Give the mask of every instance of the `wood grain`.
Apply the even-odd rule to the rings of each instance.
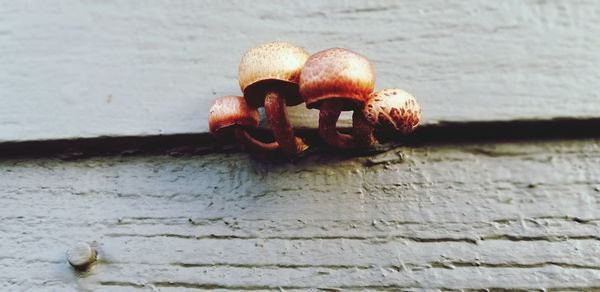
[[[302,45],[311,52],[337,46],[349,48],[368,56],[376,66],[378,88],[397,86],[414,93],[423,106],[425,123],[448,121],[547,119],[559,117],[598,117],[600,112],[600,53],[600,5],[591,0],[561,1],[453,1],[430,0],[400,3],[393,1],[253,1],[251,5],[243,1],[68,1],[1,1],[0,13],[0,141],[17,141],[83,137],[187,133],[207,132],[207,113],[212,100],[219,95],[238,94],[237,65],[245,50],[262,42],[282,40]],[[293,123],[301,128],[312,128],[316,123],[316,112],[304,110],[301,106],[292,110]]]
[[[588,140],[441,145],[412,148],[398,147],[375,156],[352,158],[321,153],[309,156],[293,165],[258,162],[237,151],[173,157],[164,155],[102,157],[70,161],[55,159],[14,159],[0,161],[0,234],[3,244],[0,250],[0,290],[89,290],[112,291],[157,290],[161,291],[232,290],[284,290],[331,289],[387,291],[391,289],[562,289],[586,291],[600,287],[600,139]],[[88,273],[77,273],[68,266],[65,252],[73,242],[85,241],[97,247],[99,259]]]

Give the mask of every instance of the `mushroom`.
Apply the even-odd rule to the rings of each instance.
[[[255,139],[246,132],[245,128],[254,128],[258,127],[259,121],[259,115],[258,110],[247,105],[244,98],[240,96],[224,96],[216,99],[210,110],[208,119],[210,132],[220,137],[235,135],[238,141],[242,143],[248,148],[255,152],[261,152],[266,153],[275,151],[280,147],[276,142],[269,143],[264,143]]]
[[[367,101],[363,109],[363,114],[368,123],[381,130],[396,133],[408,134],[414,131],[420,122],[421,118],[421,109],[415,98],[409,93],[397,88],[388,88],[372,94]]]
[[[297,138],[289,121],[286,106],[294,106],[303,102],[298,89],[298,84],[300,72],[309,55],[304,49],[285,42],[274,42],[260,45],[246,52],[240,62],[238,75],[240,87],[248,104],[253,107],[264,107],[267,120],[273,132],[275,139],[285,154],[289,157],[294,157],[309,147],[301,139]]]
[[[338,48],[331,48],[312,55],[305,63],[300,76],[300,92],[306,103],[307,108],[320,108],[319,123],[319,133],[323,140],[329,145],[342,149],[351,149],[372,146],[376,140],[368,133],[372,132],[371,128],[365,121],[361,110],[366,100],[374,89],[375,79],[373,67],[365,57],[346,49]],[[342,111],[353,110],[353,135],[342,134],[337,131],[336,124]]]

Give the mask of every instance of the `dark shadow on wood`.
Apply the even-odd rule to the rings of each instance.
[[[222,146],[222,142],[216,141],[213,136],[208,133],[189,133],[185,134],[140,136],[105,137],[34,141],[0,143],[0,159],[15,158],[32,158],[54,156],[65,159],[74,159],[93,156],[116,155],[156,154],[185,155],[198,155],[211,152],[226,151],[236,148],[231,146]],[[600,138],[600,118],[580,119],[559,118],[548,120],[523,120],[480,122],[442,122],[421,127],[411,135],[402,137],[392,136],[382,133],[378,133],[378,137],[382,143],[392,142],[412,146],[439,144],[497,142],[522,140],[528,141],[569,139]],[[315,129],[299,129],[296,133],[314,146],[312,152],[328,151],[319,138]],[[272,139],[270,133],[264,129],[258,129],[251,134],[264,140]],[[368,155],[371,151],[356,154],[363,155]],[[344,133],[350,129],[342,129]]]

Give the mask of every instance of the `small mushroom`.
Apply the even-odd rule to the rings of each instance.
[[[241,60],[238,74],[240,87],[248,104],[253,107],[264,107],[267,120],[273,132],[275,139],[285,154],[289,157],[294,157],[309,147],[302,140],[296,137],[288,117],[286,106],[294,106],[303,102],[299,94],[298,83],[300,72],[309,55],[304,49],[284,42],[274,42],[257,46],[247,51]]]
[[[366,123],[361,110],[366,100],[374,89],[375,79],[373,67],[365,57],[346,49],[338,48],[331,48],[312,55],[305,63],[300,76],[300,92],[306,103],[307,108],[320,108],[319,123],[319,133],[323,140],[328,144],[340,149],[351,149],[370,146],[376,142],[369,131],[371,127]],[[342,134],[337,131],[336,124],[342,111],[353,110],[353,135]]]
[[[259,121],[259,115],[258,110],[247,105],[244,98],[240,96],[224,96],[216,99],[210,110],[208,119],[210,132],[221,138],[233,136],[246,147],[256,153],[269,154],[280,150],[279,144],[275,142],[267,143],[262,142],[250,136],[246,130],[248,128],[254,128],[258,127]],[[300,138],[297,139],[301,142]]]
[[[369,123],[380,130],[395,133],[408,134],[414,131],[419,124],[421,119],[421,109],[415,98],[409,93],[400,89],[394,88],[389,88],[374,93],[370,96],[365,105],[363,111],[364,116]]]
[[[80,242],[70,248],[67,253],[67,257],[68,261],[75,269],[80,270],[84,270],[88,268],[96,259],[97,254],[95,249],[88,244],[83,242]]]

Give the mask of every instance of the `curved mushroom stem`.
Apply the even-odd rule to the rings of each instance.
[[[297,156],[297,155],[309,148],[301,139],[295,136],[293,129],[288,117],[285,99],[276,91],[271,91],[266,94],[264,103],[266,116],[269,124],[273,132],[275,139],[281,148],[284,154],[290,158]]]
[[[355,110],[353,114],[353,135],[338,133],[336,125],[341,112],[342,105],[340,101],[330,100],[332,101],[324,101],[320,107],[319,124],[319,131],[320,135],[325,142],[330,145],[340,149],[353,149],[370,147],[374,145],[376,141],[373,135],[373,127],[371,126],[363,115],[361,110]]]
[[[271,153],[275,152],[279,150],[279,146],[276,142],[266,143],[260,141],[256,139],[251,136],[240,126],[235,126],[235,133],[236,139],[240,142],[246,147],[252,151],[258,153]]]
[[[243,128],[238,126],[234,129],[236,139],[240,142],[247,148],[251,151],[258,154],[269,154],[280,153],[281,148],[280,148],[278,143],[276,142],[265,143],[256,139],[246,132]],[[296,137],[296,142],[299,144],[304,143],[300,138]]]
[[[353,137],[350,135],[339,133],[336,126],[338,120],[341,113],[341,101],[332,100],[330,101],[323,101],[320,108],[319,119],[319,133],[322,139],[328,144],[336,148],[343,149],[351,149],[355,148],[353,141]]]

